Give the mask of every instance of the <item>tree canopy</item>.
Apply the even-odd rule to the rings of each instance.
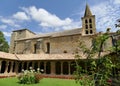
[[[0,51],[7,52],[8,52],[9,47],[8,43],[5,38],[3,32],[0,31]]]

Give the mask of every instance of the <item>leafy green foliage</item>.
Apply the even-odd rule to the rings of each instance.
[[[112,76],[115,75],[113,76],[119,76],[118,74],[116,75],[116,73],[112,73],[117,71],[114,69],[120,69],[117,67],[120,67],[120,53],[119,55],[120,44],[119,40],[116,41],[116,45],[115,46],[111,46],[108,52],[109,52],[109,54],[102,56],[101,54],[103,51],[103,46],[106,41],[111,37],[108,33],[106,33],[104,34],[99,35],[94,38],[93,39],[93,43],[91,47],[89,48],[88,49],[83,41],[81,41],[80,40],[79,45],[77,50],[76,51],[75,58],[77,58],[76,63],[76,69],[77,69],[75,73],[76,77],[76,81],[82,86],[108,86],[112,83],[108,83],[108,80],[114,77]],[[85,61],[80,58],[83,58],[84,55],[86,57]],[[81,66],[80,62],[83,62],[83,65]],[[94,57],[97,57],[97,59],[94,59]]]
[[[7,42],[4,37],[4,35],[0,30],[0,51],[7,52],[8,52],[9,46]]]

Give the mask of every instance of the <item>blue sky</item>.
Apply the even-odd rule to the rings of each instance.
[[[0,30],[3,31],[4,34],[8,42],[10,42],[10,36],[13,30],[27,28],[32,31],[38,34],[51,32],[58,31],[67,30],[76,28],[81,27],[81,18],[84,14],[84,13],[86,2],[88,3],[93,14],[96,15],[96,27],[98,32],[100,31],[104,31],[109,27],[113,29],[110,31],[115,31],[118,29],[113,25],[115,24],[117,19],[120,18],[120,0],[9,0],[11,1],[5,0],[0,0]]]

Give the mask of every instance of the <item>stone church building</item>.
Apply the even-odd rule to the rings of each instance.
[[[93,15],[88,5],[86,5],[84,16],[81,18],[82,22],[82,27],[80,28],[73,28],[72,30],[68,30],[59,32],[56,32],[38,35],[31,31],[27,29],[14,30],[11,36],[10,48],[9,53],[0,52],[0,73],[3,74],[13,74],[20,73],[23,69],[25,70],[30,68],[28,67],[33,67],[36,71],[38,67],[39,68],[44,70],[44,74],[63,75],[71,75],[75,70],[75,66],[70,64],[74,64],[75,60],[74,55],[75,57],[74,53],[78,45],[78,42],[76,41],[80,40],[84,41],[87,47],[89,48],[92,44],[92,37],[99,33],[96,32],[96,26],[95,15]],[[107,42],[110,43],[107,45],[111,45],[111,42]],[[84,57],[83,59],[85,59]]]

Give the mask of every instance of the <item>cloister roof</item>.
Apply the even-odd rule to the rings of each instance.
[[[30,60],[74,60],[75,59],[73,54],[23,54],[19,55],[15,55],[20,59],[18,60],[27,60],[25,61]]]
[[[73,54],[67,54],[69,53],[65,54],[13,54],[2,52],[0,52],[0,59],[5,59],[12,60],[25,61],[38,60],[74,60],[75,59],[75,55]],[[86,59],[86,58],[83,54],[79,54],[83,56],[82,57],[81,59]],[[97,58],[97,54],[94,58],[95,60]],[[106,53],[102,53],[102,55],[108,54]]]
[[[2,52],[0,52],[0,59],[4,59],[13,60],[18,60],[23,61],[23,60],[27,61],[32,60],[71,60],[75,59],[73,54],[13,54]]]
[[[0,52],[0,59],[8,59],[13,60],[17,60],[16,56],[13,54],[2,52]]]

